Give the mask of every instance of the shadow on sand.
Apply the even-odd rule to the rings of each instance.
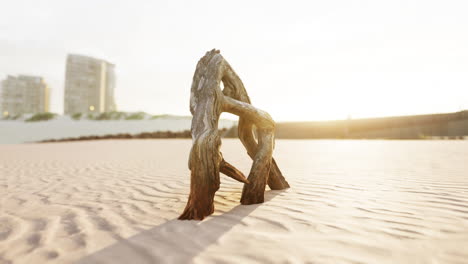
[[[215,243],[224,235],[262,204],[256,204],[254,205],[239,205],[227,212],[221,215],[215,216],[203,221],[182,221],[173,219],[151,229],[147,230],[127,239],[119,241],[112,245],[83,258],[75,263],[80,264],[95,264],[99,263],[126,264],[130,263],[134,264],[171,263],[191,263],[195,257],[202,253],[206,248]],[[284,191],[270,191],[265,191],[265,201],[268,201]]]

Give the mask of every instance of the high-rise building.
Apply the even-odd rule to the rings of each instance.
[[[67,58],[66,67],[64,105],[64,114],[85,113],[98,113],[115,111],[116,107],[114,97],[115,80],[114,65],[106,61],[86,56],[73,54],[69,54]]]
[[[1,82],[1,87],[0,108],[3,116],[11,116],[20,114],[45,112],[49,111],[49,89],[42,77],[22,75],[17,76],[19,77],[9,76]]]

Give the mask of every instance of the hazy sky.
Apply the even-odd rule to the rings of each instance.
[[[77,53],[101,58],[116,64],[117,77],[116,100],[118,109],[124,111],[144,111],[155,114],[167,113],[189,115],[189,88],[197,61],[208,49],[217,48],[230,63],[244,82],[254,105],[266,110],[278,121],[338,119],[363,117],[457,111],[468,108],[468,1],[430,1],[426,0],[380,1],[291,1],[148,1],[84,0],[76,1],[54,0],[0,0],[0,79],[7,75],[28,74],[43,76],[52,88],[51,107],[52,112],[63,112],[63,98],[65,63],[67,53]]]

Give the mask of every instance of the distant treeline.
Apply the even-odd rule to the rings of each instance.
[[[151,120],[165,118],[188,119],[192,118],[189,116],[178,116],[165,114],[159,115],[153,115],[143,112],[123,112],[111,111],[113,112],[93,113],[75,113],[69,116],[70,118],[77,121],[82,120],[93,120],[97,121],[104,120]],[[57,113],[43,112],[42,113],[30,114],[21,114],[2,116],[0,120],[22,120],[26,122],[33,122],[53,120],[59,116]]]
[[[116,139],[157,139],[166,138],[164,139],[171,138],[191,138],[191,134],[190,130],[185,130],[180,132],[164,131],[150,132],[146,132],[135,134],[124,133],[118,134],[112,134],[100,136],[93,135],[89,136],[84,136],[73,138],[53,139],[40,141],[40,143],[60,142],[79,141],[93,140]],[[220,133],[222,134],[226,133],[227,129],[223,128],[224,129],[220,129]]]
[[[468,111],[455,112],[457,113],[423,115],[391,117],[330,121],[316,122],[284,122],[276,124],[276,138],[281,139],[420,139],[443,138],[456,139],[468,137]],[[54,142],[109,139],[140,139],[163,138],[191,138],[191,134],[189,130],[178,132],[165,131],[151,132],[147,132],[136,134],[130,134],[126,133],[100,136],[85,136],[74,138],[55,139],[40,141],[43,142]],[[222,137],[231,138],[237,138],[237,125],[229,129],[221,129],[220,133]]]
[[[375,139],[379,138],[384,139],[418,139],[439,138],[443,137],[455,139],[468,136],[468,111],[463,111],[454,113],[407,116],[346,120],[315,122],[285,122],[276,124],[276,138],[283,139]],[[226,133],[226,137],[237,137],[237,127],[234,127]]]
[[[130,112],[125,112],[111,111],[113,112],[93,113],[76,113],[71,115],[71,118],[75,120],[80,120],[84,119],[91,120],[150,120],[162,118],[176,117],[179,118],[188,118],[186,117],[181,117],[164,114],[165,115],[151,115],[147,113],[143,112],[136,112],[128,113]]]
[[[456,112],[458,113],[405,116],[348,120],[321,122],[301,122],[281,123],[277,124],[276,134],[277,138],[349,138],[353,139],[370,138],[405,139],[422,139],[436,137],[459,137],[468,135],[468,111]]]

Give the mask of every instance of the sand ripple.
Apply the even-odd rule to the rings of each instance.
[[[216,193],[216,213],[204,221],[179,221],[175,219],[184,208],[190,184],[187,157],[191,140],[133,140],[42,144],[0,145],[0,264],[25,263],[289,263],[466,263],[468,256],[468,179],[467,174],[468,142],[424,141],[277,141],[275,155],[279,165],[293,187],[286,191],[267,191],[265,204],[241,206],[239,202],[242,185],[226,177],[221,178],[222,188]],[[251,163],[237,140],[224,140],[222,149],[224,157],[246,173]]]

